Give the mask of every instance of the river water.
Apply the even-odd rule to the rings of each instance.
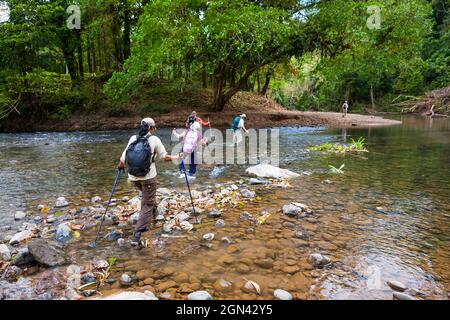
[[[284,288],[300,299],[392,299],[392,291],[385,283],[389,280],[399,280],[411,288],[421,289],[430,299],[447,299],[450,287],[450,121],[446,119],[428,119],[408,116],[395,118],[403,121],[402,125],[372,129],[280,128],[280,166],[299,173],[306,172],[287,189],[256,191],[263,201],[251,203],[243,209],[231,209],[224,218],[226,227],[214,230],[214,221],[203,223],[193,239],[172,239],[164,241],[162,250],[122,251],[105,242],[96,250],[87,250],[85,245],[94,235],[89,233],[70,249],[81,263],[97,257],[115,257],[119,259],[112,276],[117,278],[124,272],[148,271],[152,278],[146,283],[157,286],[174,279],[178,282],[173,290],[173,298],[184,298],[189,291],[203,289],[213,292],[216,299],[246,299],[271,298],[274,288]],[[37,214],[36,204],[53,204],[57,197],[64,195],[73,206],[82,204],[81,199],[98,195],[106,199],[114,178],[114,167],[132,131],[113,132],[0,134],[0,225],[16,226],[13,217],[16,210],[26,210],[31,216]],[[308,146],[325,142],[347,142],[365,136],[370,153],[355,155],[333,155],[307,151]],[[315,215],[297,222],[308,236],[307,240],[293,239],[294,231],[286,226],[286,218],[276,212],[291,201],[304,203],[314,209]],[[192,181],[192,188],[200,190],[208,186],[241,178],[246,166],[225,166],[217,177],[210,177],[213,167],[201,166],[196,180]],[[185,188],[173,164],[159,162],[159,187]],[[234,241],[228,248],[218,243],[211,249],[194,246],[195,238],[212,230],[218,239],[225,235]],[[239,220],[241,210],[256,215],[263,210],[274,212],[265,225],[254,227]],[[334,262],[328,269],[313,270],[306,259],[313,251],[328,255]],[[136,195],[136,190],[123,178],[117,189],[116,197]],[[261,295],[241,288],[247,279],[261,284]],[[157,133],[170,151],[170,130],[160,129]],[[233,283],[232,289],[220,291],[214,285],[221,278]],[[337,167],[345,163],[344,174],[330,174],[327,169],[330,164]],[[105,287],[104,292],[118,289],[117,284]]]

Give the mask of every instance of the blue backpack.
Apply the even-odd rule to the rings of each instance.
[[[241,118],[240,116],[236,116],[233,121],[232,126],[231,124],[231,129],[236,130],[238,129],[239,121],[240,123]]]

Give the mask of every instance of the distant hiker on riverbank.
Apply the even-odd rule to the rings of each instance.
[[[140,240],[142,233],[148,230],[150,226],[154,224],[156,219],[157,205],[156,199],[157,181],[156,177],[157,173],[155,162],[157,158],[169,161],[179,159],[179,155],[175,156],[168,155],[164,146],[159,138],[154,135],[156,129],[156,125],[154,120],[150,118],[146,118],[141,121],[138,135],[133,135],[130,139],[120,158],[118,169],[124,169],[127,167],[129,180],[142,192],[141,209],[132,239],[132,244],[136,245],[140,245]]]
[[[233,143],[235,144],[239,144],[242,140],[242,131],[243,131],[248,134],[248,130],[245,127],[245,123],[244,119],[246,119],[246,114],[244,113],[239,113],[233,120],[233,122],[230,128],[234,131],[233,136]]]
[[[190,128],[190,127],[194,122],[198,122],[201,126],[209,126],[210,124],[210,122],[208,121],[206,122],[199,117],[197,115],[196,111],[192,111],[192,112],[189,116],[186,122],[185,126],[186,128]]]
[[[348,106],[348,101],[346,100],[342,106],[342,113],[343,113],[342,117],[345,117],[348,111],[349,105]]]
[[[195,178],[196,171],[197,167],[196,158],[197,147],[200,145],[207,145],[207,139],[202,137],[202,129],[200,124],[198,121],[194,121],[190,126],[189,129],[184,130],[181,134],[177,134],[176,129],[173,129],[172,133],[174,137],[178,139],[183,138],[183,144],[182,153],[185,155],[190,157],[188,177]],[[182,172],[182,166],[180,163],[180,169]]]

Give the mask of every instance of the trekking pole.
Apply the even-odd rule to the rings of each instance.
[[[208,122],[209,128],[210,132],[209,130],[210,136],[209,134],[210,138],[210,142],[212,142],[212,130],[209,117],[208,118]]]
[[[96,248],[96,243],[99,237],[100,232],[108,209],[112,199],[112,197],[115,191],[116,186],[120,177],[121,171],[119,168],[117,171],[117,173],[109,198],[104,214],[103,214],[99,229],[98,229],[96,237],[94,241],[89,244],[89,247],[94,248]]]
[[[196,223],[199,224],[198,219],[196,215],[195,208],[191,192],[190,186],[189,184],[187,175],[184,163],[184,160],[181,160],[181,167],[184,173],[189,193],[192,206],[193,210],[193,213],[195,217]]]

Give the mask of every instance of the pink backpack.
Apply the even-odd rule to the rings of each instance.
[[[197,143],[199,139],[199,133],[195,130],[189,129],[186,134],[185,137],[183,147],[183,153],[187,153],[189,154],[193,152],[197,146]]]

